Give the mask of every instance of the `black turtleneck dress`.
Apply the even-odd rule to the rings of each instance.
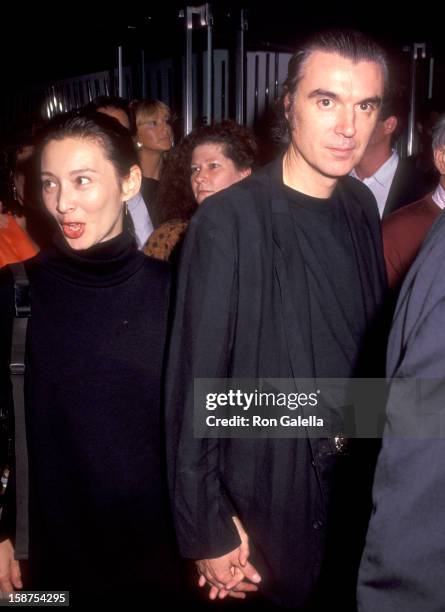
[[[72,251],[60,237],[53,250],[38,255],[26,264],[31,286],[32,312],[28,334],[26,386],[26,410],[30,473],[30,554],[29,561],[30,589],[62,588],[77,593],[88,592],[100,594],[133,589],[146,592],[155,585],[157,591],[173,587],[175,556],[167,506],[160,395],[168,307],[169,271],[167,264],[147,257],[137,250],[130,235],[124,234],[83,251]],[[9,270],[0,272],[0,303],[4,329],[11,312],[12,282]]]

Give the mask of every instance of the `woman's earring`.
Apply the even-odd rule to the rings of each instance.
[[[16,186],[14,182],[13,181],[12,188],[12,192],[14,201],[18,202],[18,195]]]
[[[124,206],[124,217],[127,217],[129,213],[128,212],[128,205],[127,201],[125,201],[123,202]]]
[[[138,149],[142,149],[143,147],[143,143],[142,143],[139,141],[136,142],[136,146]]]

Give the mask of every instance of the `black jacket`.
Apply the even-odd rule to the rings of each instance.
[[[329,441],[318,439],[197,439],[193,431],[193,381],[195,377],[222,378],[233,377],[310,378],[314,376],[309,310],[309,300],[304,267],[289,203],[281,194],[281,164],[277,162],[238,184],[206,200],[191,222],[182,253],[175,315],[167,372],[167,438],[170,486],[179,544],[184,556],[195,559],[217,557],[237,547],[240,542],[230,517],[237,513],[251,538],[251,558],[264,577],[261,588],[277,601],[296,606],[309,601],[319,575],[324,556],[327,514],[332,480],[329,474],[334,459]],[[364,298],[366,319],[370,326],[375,320],[382,302],[385,279],[378,215],[372,194],[358,181],[346,176],[337,187],[351,231]],[[359,349],[348,328],[344,325],[338,331],[352,360]]]
[[[437,177],[433,176],[422,171],[418,167],[416,157],[408,157],[410,158],[400,159],[392,182],[383,213],[384,217],[401,208],[422,198],[434,188],[437,183]]]
[[[392,612],[397,609],[406,612],[436,612],[445,608],[445,532],[444,527],[445,490],[444,389],[445,354],[444,332],[445,324],[445,216],[443,212],[435,223],[406,276],[399,295],[388,345],[387,375],[391,382],[382,450],[378,461],[373,493],[374,505],[359,575],[358,598],[360,612]]]

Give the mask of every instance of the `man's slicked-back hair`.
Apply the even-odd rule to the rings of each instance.
[[[381,66],[384,79],[385,91],[388,84],[388,60],[385,51],[372,39],[359,31],[351,30],[328,30],[314,34],[304,42],[300,49],[294,53],[289,62],[287,78],[283,86],[284,95],[288,94],[292,97],[295,93],[299,82],[303,76],[305,65],[311,54],[317,51],[337,54],[356,63],[363,61],[375,62]]]
[[[117,96],[100,95],[96,97],[85,106],[85,110],[90,111],[96,111],[100,112],[100,109],[112,108],[122,110],[126,115],[128,119],[131,134],[134,135],[136,128],[134,114],[131,109],[130,104],[127,99]]]

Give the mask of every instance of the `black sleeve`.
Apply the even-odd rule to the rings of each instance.
[[[194,378],[227,378],[236,310],[237,278],[235,242],[229,231],[205,215],[199,215],[192,220],[184,245],[179,269],[174,321],[169,351],[166,388],[166,412],[169,483],[178,540],[182,556],[194,559],[215,558],[236,548],[241,543],[232,520],[234,513],[229,500],[223,493],[220,477],[220,448],[218,439],[195,438],[193,429],[194,409]]]
[[[388,373],[391,377],[382,450],[379,456],[374,482],[373,495],[374,510],[370,521],[358,579],[358,607],[361,612],[392,612],[397,609],[406,612],[442,610],[444,606],[445,532],[443,525],[445,502],[444,378],[445,358],[443,330],[445,326],[445,302],[444,223],[438,221],[403,284],[391,332],[388,351],[389,359]]]

